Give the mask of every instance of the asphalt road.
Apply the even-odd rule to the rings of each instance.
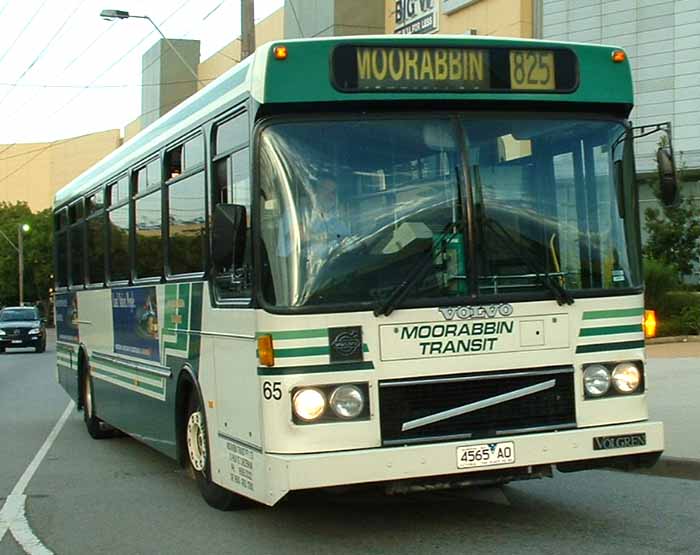
[[[26,516],[32,534],[51,552],[62,555],[99,554],[178,554],[193,553],[298,554],[548,553],[700,553],[700,482],[602,471],[563,475],[550,479],[510,484],[506,487],[394,497],[368,493],[334,494],[313,492],[292,495],[277,506],[223,514],[208,507],[200,498],[195,485],[174,462],[129,438],[94,441],[85,432],[81,414],[73,411],[26,488]],[[0,354],[0,505],[6,499],[70,401],[55,381],[53,343],[46,354]],[[26,552],[9,532],[0,543],[0,555],[21,555]],[[47,553],[37,544],[34,553]]]

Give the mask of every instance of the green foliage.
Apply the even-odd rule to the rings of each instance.
[[[693,270],[693,263],[700,263],[700,207],[692,199],[686,199],[676,208],[664,208],[663,215],[659,209],[649,208],[645,211],[645,223],[649,236],[645,248],[645,254],[667,264],[675,265],[682,275],[690,275]]]
[[[46,307],[53,269],[52,236],[52,218],[50,209],[33,214],[25,201],[12,204],[1,202],[0,207],[0,229],[7,237],[0,236],[0,305],[8,305],[17,304],[19,300],[18,265],[18,254],[11,244],[18,246],[18,226],[27,223],[31,229],[23,235],[24,269],[24,302],[42,302]]]
[[[645,307],[651,309],[662,311],[665,306],[665,300],[667,293],[677,289],[680,285],[678,277],[679,273],[677,268],[673,264],[669,264],[653,258],[645,257],[644,262],[645,300]]]
[[[680,313],[680,320],[686,334],[700,334],[700,297],[697,303],[684,307]]]

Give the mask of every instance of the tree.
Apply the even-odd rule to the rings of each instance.
[[[23,235],[24,273],[24,302],[36,302],[41,301],[47,306],[49,289],[51,285],[52,265],[52,221],[50,209],[33,214],[25,201],[12,204],[1,202],[0,207],[0,229],[15,246],[17,246],[17,229],[20,224],[29,224],[30,230]],[[18,267],[18,253],[4,237],[0,236],[0,305],[10,305],[17,304],[19,300]]]
[[[685,199],[677,208],[663,208],[663,215],[659,209],[647,208],[645,212],[645,224],[649,234],[645,248],[645,252],[648,256],[677,267],[682,275],[690,275],[693,271],[694,263],[700,263],[700,207],[691,199]]]
[[[646,256],[676,267],[684,277],[693,273],[694,265],[700,262],[700,207],[692,198],[687,198],[675,207],[669,207],[662,205],[662,210],[651,208],[645,209],[645,223],[649,236],[644,249]],[[651,185],[655,195],[661,202],[660,185],[658,177]],[[668,147],[669,143],[667,136],[663,136],[659,143],[659,147]],[[682,167],[678,173],[678,182],[681,186],[686,168]]]

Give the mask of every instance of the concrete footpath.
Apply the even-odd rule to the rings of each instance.
[[[665,450],[661,460],[655,467],[645,472],[650,474],[700,480],[700,342],[681,342],[677,343],[655,343],[647,345],[647,385],[649,404],[649,420],[660,420],[664,422],[665,436]]]

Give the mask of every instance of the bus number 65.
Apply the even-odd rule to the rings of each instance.
[[[265,400],[281,400],[282,397],[281,382],[275,381],[276,382],[265,381],[263,384],[263,396]]]

